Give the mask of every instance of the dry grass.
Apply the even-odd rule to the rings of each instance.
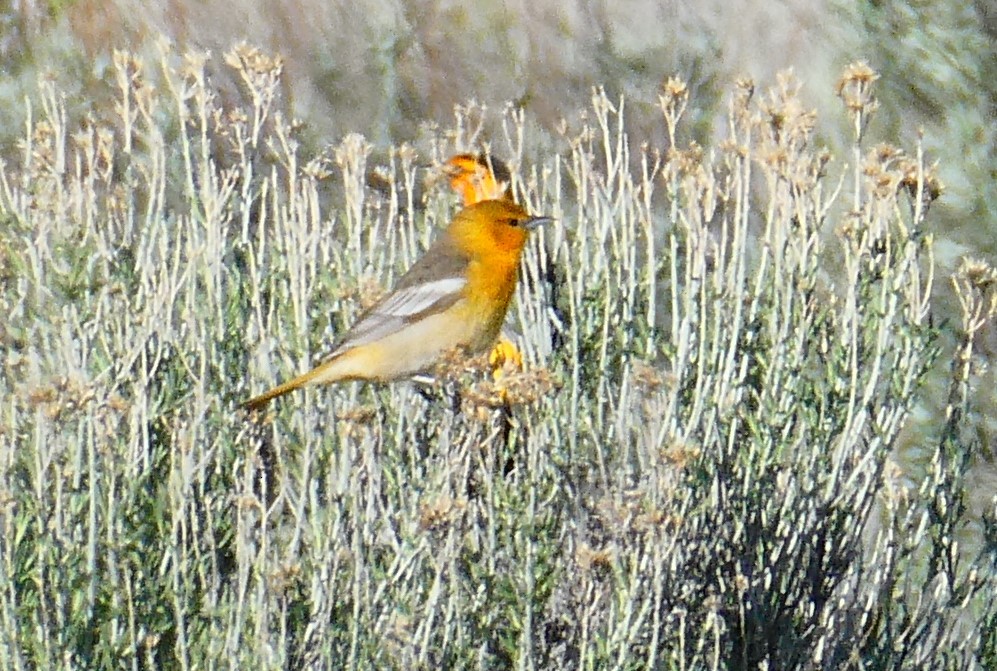
[[[468,147],[473,119],[435,137],[427,154],[397,147],[380,173],[393,188],[382,197],[365,190],[371,146],[355,135],[320,157],[301,156],[291,124],[271,110],[280,63],[244,47],[226,59],[256,104],[245,109],[220,106],[203,76],[203,62],[164,51],[159,65],[116,57],[116,115],[71,128],[56,90],[40,91],[19,153],[0,170],[0,300],[6,313],[0,395],[0,659],[4,668],[651,668],[991,669],[997,658],[993,514],[967,517],[965,475],[974,451],[975,334],[997,309],[993,269],[968,261],[953,280],[965,317],[951,372],[946,420],[915,441],[930,465],[924,478],[898,470],[895,451],[937,352],[931,319],[932,241],[924,221],[938,185],[919,152],[870,145],[863,135],[874,109],[873,72],[855,65],[837,87],[857,138],[844,167],[814,145],[816,119],[786,76],[764,94],[745,81],[732,93],[726,139],[711,149],[682,143],[686,85],[669,80],[659,100],[671,151],[631,147],[616,102],[595,94],[583,124],[564,133],[565,152],[529,165],[527,119],[511,112],[494,147],[514,166],[521,200],[560,219],[531,246],[514,314],[528,367],[494,378],[486,364],[453,363],[436,387],[349,385],[300,393],[277,403],[266,421],[251,424],[234,410],[236,401],[300,369],[427,245],[453,208],[440,189],[421,190],[422,163]]]

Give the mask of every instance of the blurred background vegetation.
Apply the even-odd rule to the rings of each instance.
[[[54,78],[81,112],[102,106],[95,83],[109,78],[112,48],[150,54],[155,40],[165,35],[181,51],[204,49],[219,55],[241,40],[285,58],[281,107],[306,125],[305,135],[316,147],[359,132],[382,150],[392,143],[417,141],[428,123],[451,124],[455,106],[475,100],[497,112],[510,102],[525,109],[535,122],[552,133],[564,119],[571,125],[593,86],[604,86],[611,100],[626,94],[630,139],[665,146],[657,105],[657,90],[665,77],[676,74],[689,84],[692,95],[690,135],[704,145],[723,127],[724,94],[737,75],[770,82],[775,72],[791,67],[804,84],[803,101],[822,110],[833,102],[833,84],[846,64],[862,58],[883,76],[878,92],[882,107],[872,130],[876,137],[909,144],[923,131],[928,161],[938,160],[947,195],[937,206],[940,261],[949,270],[966,250],[993,255],[997,228],[997,122],[996,3],[992,0],[930,2],[809,0],[680,2],[673,0],[487,2],[368,0],[352,2],[213,0],[157,2],[149,0],[17,0],[0,9],[0,54],[5,72],[0,90],[0,140],[7,148],[23,129],[24,99],[41,77]],[[244,93],[216,58],[210,65],[213,84],[234,104]],[[820,139],[839,155],[849,141],[846,127],[823,124]],[[499,114],[492,113],[485,137],[493,136]]]

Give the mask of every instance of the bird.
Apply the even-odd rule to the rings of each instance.
[[[471,205],[482,200],[495,199],[513,200],[511,173],[505,163],[485,152],[476,154],[463,153],[452,156],[438,168],[432,182],[436,181],[440,174],[448,179],[450,187],[459,197],[462,206]],[[390,198],[396,186],[383,170],[375,168],[368,172],[366,178],[366,186],[373,192],[385,198]],[[419,187],[421,182],[416,181],[413,203],[417,209],[425,209],[425,195]]]
[[[516,286],[518,268],[530,231],[554,220],[549,216],[532,216],[512,200],[490,199],[477,202],[459,211],[442,235],[400,279],[393,291],[362,314],[334,348],[315,368],[242,403],[246,411],[261,410],[273,399],[303,387],[351,380],[390,381],[408,378],[429,371],[444,354],[461,348],[471,355],[486,351],[492,346],[501,329]]]
[[[468,153],[457,154],[449,158],[443,165],[442,172],[449,180],[450,187],[458,196],[463,206],[471,205],[482,200],[499,199],[514,202],[511,173],[504,162],[486,152],[481,152],[476,154]],[[523,356],[515,342],[518,338],[513,327],[505,325],[489,354],[489,362],[493,367],[496,376],[501,376],[507,362],[514,369],[523,369]]]
[[[486,153],[473,154],[463,153],[452,156],[443,164],[443,173],[449,178],[451,189],[457,193],[464,207],[483,200],[496,199],[514,201],[511,174],[504,162]]]
[[[484,199],[501,199],[514,202],[511,173],[505,162],[484,151],[479,153],[462,153],[451,156],[442,166],[442,172],[449,180],[450,186],[465,206]],[[541,280],[548,288],[552,334],[551,350],[560,350],[568,322],[567,313],[560,304],[559,289],[565,282],[563,271],[558,269],[551,255],[547,254],[541,267]],[[523,356],[515,343],[520,340],[513,325],[506,324],[489,356],[490,363],[500,371],[507,361],[515,369],[523,369]]]

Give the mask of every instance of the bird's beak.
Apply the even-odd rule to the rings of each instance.
[[[531,231],[543,225],[554,222],[555,218],[551,216],[544,215],[530,218],[523,222],[522,227],[529,231]]]

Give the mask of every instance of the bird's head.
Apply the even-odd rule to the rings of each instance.
[[[554,220],[549,216],[533,216],[520,206],[512,201],[495,199],[481,201],[462,210],[456,215],[449,229],[449,234],[464,251],[475,257],[487,257],[491,255],[515,255],[516,263],[531,230]]]

